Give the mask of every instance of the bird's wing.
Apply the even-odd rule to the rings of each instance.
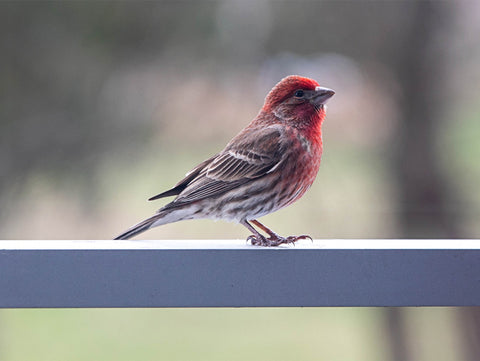
[[[215,155],[196,166],[196,167],[186,174],[184,178],[177,183],[174,187],[166,191],[156,195],[148,199],[150,201],[155,200],[161,198],[177,195],[181,193],[193,179],[195,179],[203,169],[217,157],[217,155]]]
[[[173,206],[197,201],[209,197],[215,197],[270,172],[283,161],[288,145],[281,128],[273,126],[271,127],[245,130],[232,140],[223,151],[211,159],[185,187],[178,196],[171,204]]]

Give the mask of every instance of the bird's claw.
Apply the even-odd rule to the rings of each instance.
[[[313,240],[311,236],[307,235],[301,235],[299,236],[291,236],[287,237],[287,239],[291,239],[291,243],[295,242],[299,240],[307,239],[313,242]]]
[[[282,244],[295,244],[296,241],[303,239],[310,239],[313,243],[313,238],[308,235],[293,236],[283,237],[277,235],[273,235],[267,238],[263,236],[250,235],[247,239],[247,242],[251,242],[252,245],[268,247],[274,247],[278,246]]]
[[[254,235],[250,235],[247,239],[247,242],[249,242],[253,245],[258,246],[267,246],[265,247],[271,246],[268,240],[264,237],[260,235],[258,236]]]

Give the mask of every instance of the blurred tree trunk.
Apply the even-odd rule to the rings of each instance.
[[[446,52],[451,48],[442,41],[441,34],[447,34],[452,21],[453,13],[451,4],[444,2],[425,1],[412,3],[411,15],[403,38],[398,44],[397,54],[401,54],[392,64],[399,82],[401,95],[399,106],[400,115],[393,164],[398,197],[398,236],[402,238],[455,238],[460,236],[457,221],[447,206],[452,197],[444,170],[440,166],[436,144],[438,131],[444,114],[445,98],[448,86],[445,76],[448,58]],[[390,334],[392,359],[396,361],[412,360],[405,328],[404,309],[387,309],[387,327]]]
[[[480,356],[480,307],[470,307],[466,308],[461,308],[459,311],[459,318],[458,316],[459,327],[462,332],[461,335],[464,347],[463,346],[464,354],[464,359],[467,361],[477,361]]]
[[[405,324],[404,309],[400,308],[392,308],[386,308],[386,325],[388,332],[389,337],[390,345],[391,360],[398,361],[405,361],[412,360],[408,347],[408,336],[405,329]]]
[[[416,2],[410,26],[401,49],[408,49],[395,65],[401,89],[402,97],[399,108],[401,112],[398,133],[398,140],[394,164],[397,181],[400,237],[409,238],[458,238],[460,234],[454,214],[448,210],[448,204],[452,197],[444,170],[440,168],[436,144],[437,136],[445,110],[448,85],[445,78],[448,47],[441,40],[441,35],[446,33],[452,18],[453,12],[449,3],[433,1]]]

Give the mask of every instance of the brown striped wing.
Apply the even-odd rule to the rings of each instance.
[[[263,176],[276,168],[283,160],[288,146],[285,141],[280,128],[274,126],[261,129],[246,129],[231,141],[224,150],[211,160],[188,184],[170,205],[174,206],[197,201],[205,198],[218,196],[241,185]]]

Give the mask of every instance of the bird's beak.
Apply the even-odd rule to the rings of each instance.
[[[335,94],[334,90],[318,86],[317,86],[310,101],[316,105],[324,105],[327,101],[329,99]]]

